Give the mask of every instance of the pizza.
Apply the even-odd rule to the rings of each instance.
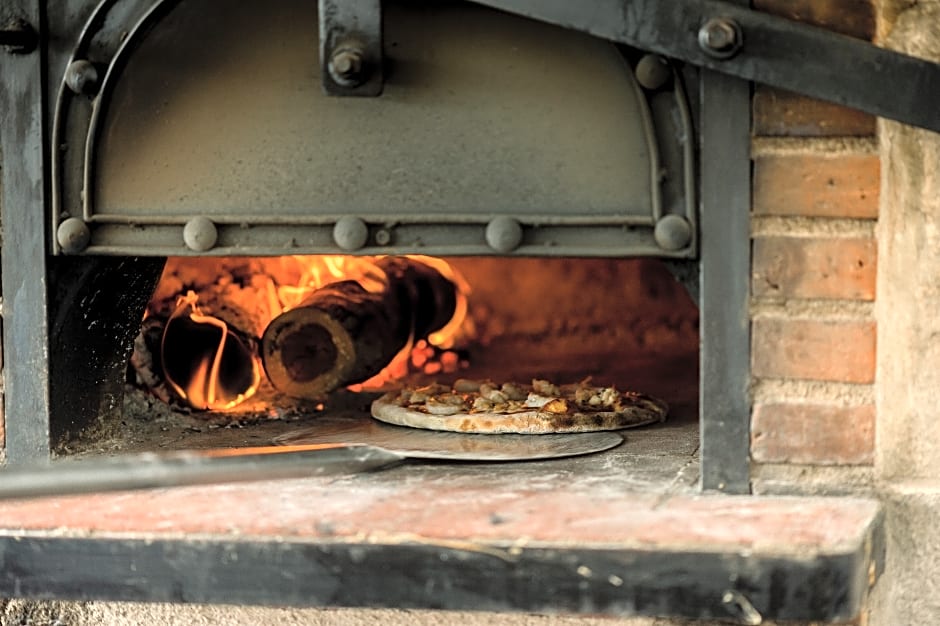
[[[558,386],[546,380],[534,379],[531,384],[505,383],[499,385],[490,381],[475,381],[460,379],[451,386],[435,383],[421,387],[408,387],[385,394],[371,404],[372,417],[387,423],[424,429],[483,434],[513,433],[522,434],[571,433],[620,429],[664,421],[668,410],[666,402],[641,393],[619,391],[614,387],[593,386],[588,379],[577,384]]]

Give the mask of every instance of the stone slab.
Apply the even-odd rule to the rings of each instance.
[[[290,606],[347,606],[740,619],[756,613],[767,619],[855,619],[861,611],[878,545],[880,506],[872,500],[845,498],[772,498],[696,495],[677,469],[672,484],[660,484],[659,489],[629,490],[616,476],[629,468],[615,454],[580,458],[580,472],[561,461],[525,464],[527,468],[492,465],[477,473],[434,462],[403,466],[372,474],[15,501],[0,504],[0,596],[93,600],[204,602]]]

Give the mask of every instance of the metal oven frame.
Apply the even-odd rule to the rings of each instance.
[[[940,112],[930,98],[895,100],[891,85],[928,90],[940,84],[940,66],[892,52],[852,39],[749,10],[744,3],[710,1],[594,0],[589,4],[522,0],[476,0],[481,4],[570,28],[700,66],[698,208],[700,222],[699,269],[701,321],[701,488],[729,493],[749,492],[749,325],[747,312],[750,250],[749,78],[937,130],[940,126]],[[53,259],[46,216],[52,203],[50,129],[51,94],[46,92],[46,4],[35,0],[12,0],[4,5],[5,28],[0,31],[2,77],[0,143],[4,157],[2,176],[4,375],[7,462],[12,465],[48,458],[53,401],[50,388],[50,277],[55,265],[65,265],[69,259]],[[341,4],[324,1],[321,5],[323,59],[352,22],[363,31],[379,32],[378,41],[365,34],[365,52],[381,55],[379,2],[360,1]],[[352,88],[326,66],[325,89],[337,95],[375,95],[381,91],[381,73]],[[89,2],[74,0],[57,9],[76,16],[87,14]],[[81,92],[85,75],[70,77]]]

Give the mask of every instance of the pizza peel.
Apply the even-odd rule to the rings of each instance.
[[[412,459],[441,460],[477,462],[498,462],[536,460],[583,455],[610,449],[622,443],[623,437],[616,432],[608,431],[568,434],[470,434],[427,430],[391,425],[374,420],[334,418],[320,421],[316,425],[281,435],[274,439],[276,444],[291,445],[357,442],[388,450]]]
[[[122,455],[110,458],[53,461],[41,465],[0,470],[0,499],[42,497],[209,484],[340,475],[382,469],[400,464],[410,459],[497,462],[558,458],[599,452],[619,445],[623,440],[619,434],[612,432],[557,435],[469,435],[424,431],[360,420],[347,420],[292,432],[278,437],[273,446]]]

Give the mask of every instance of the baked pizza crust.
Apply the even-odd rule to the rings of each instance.
[[[502,413],[493,411],[468,412],[462,411],[452,415],[435,415],[411,406],[401,406],[400,401],[400,392],[390,392],[372,402],[371,413],[376,419],[391,424],[423,429],[478,434],[531,434],[578,433],[621,429],[651,424],[664,421],[668,411],[666,403],[653,397],[635,393],[623,393],[624,405],[617,410],[572,410],[561,414],[535,408]]]

